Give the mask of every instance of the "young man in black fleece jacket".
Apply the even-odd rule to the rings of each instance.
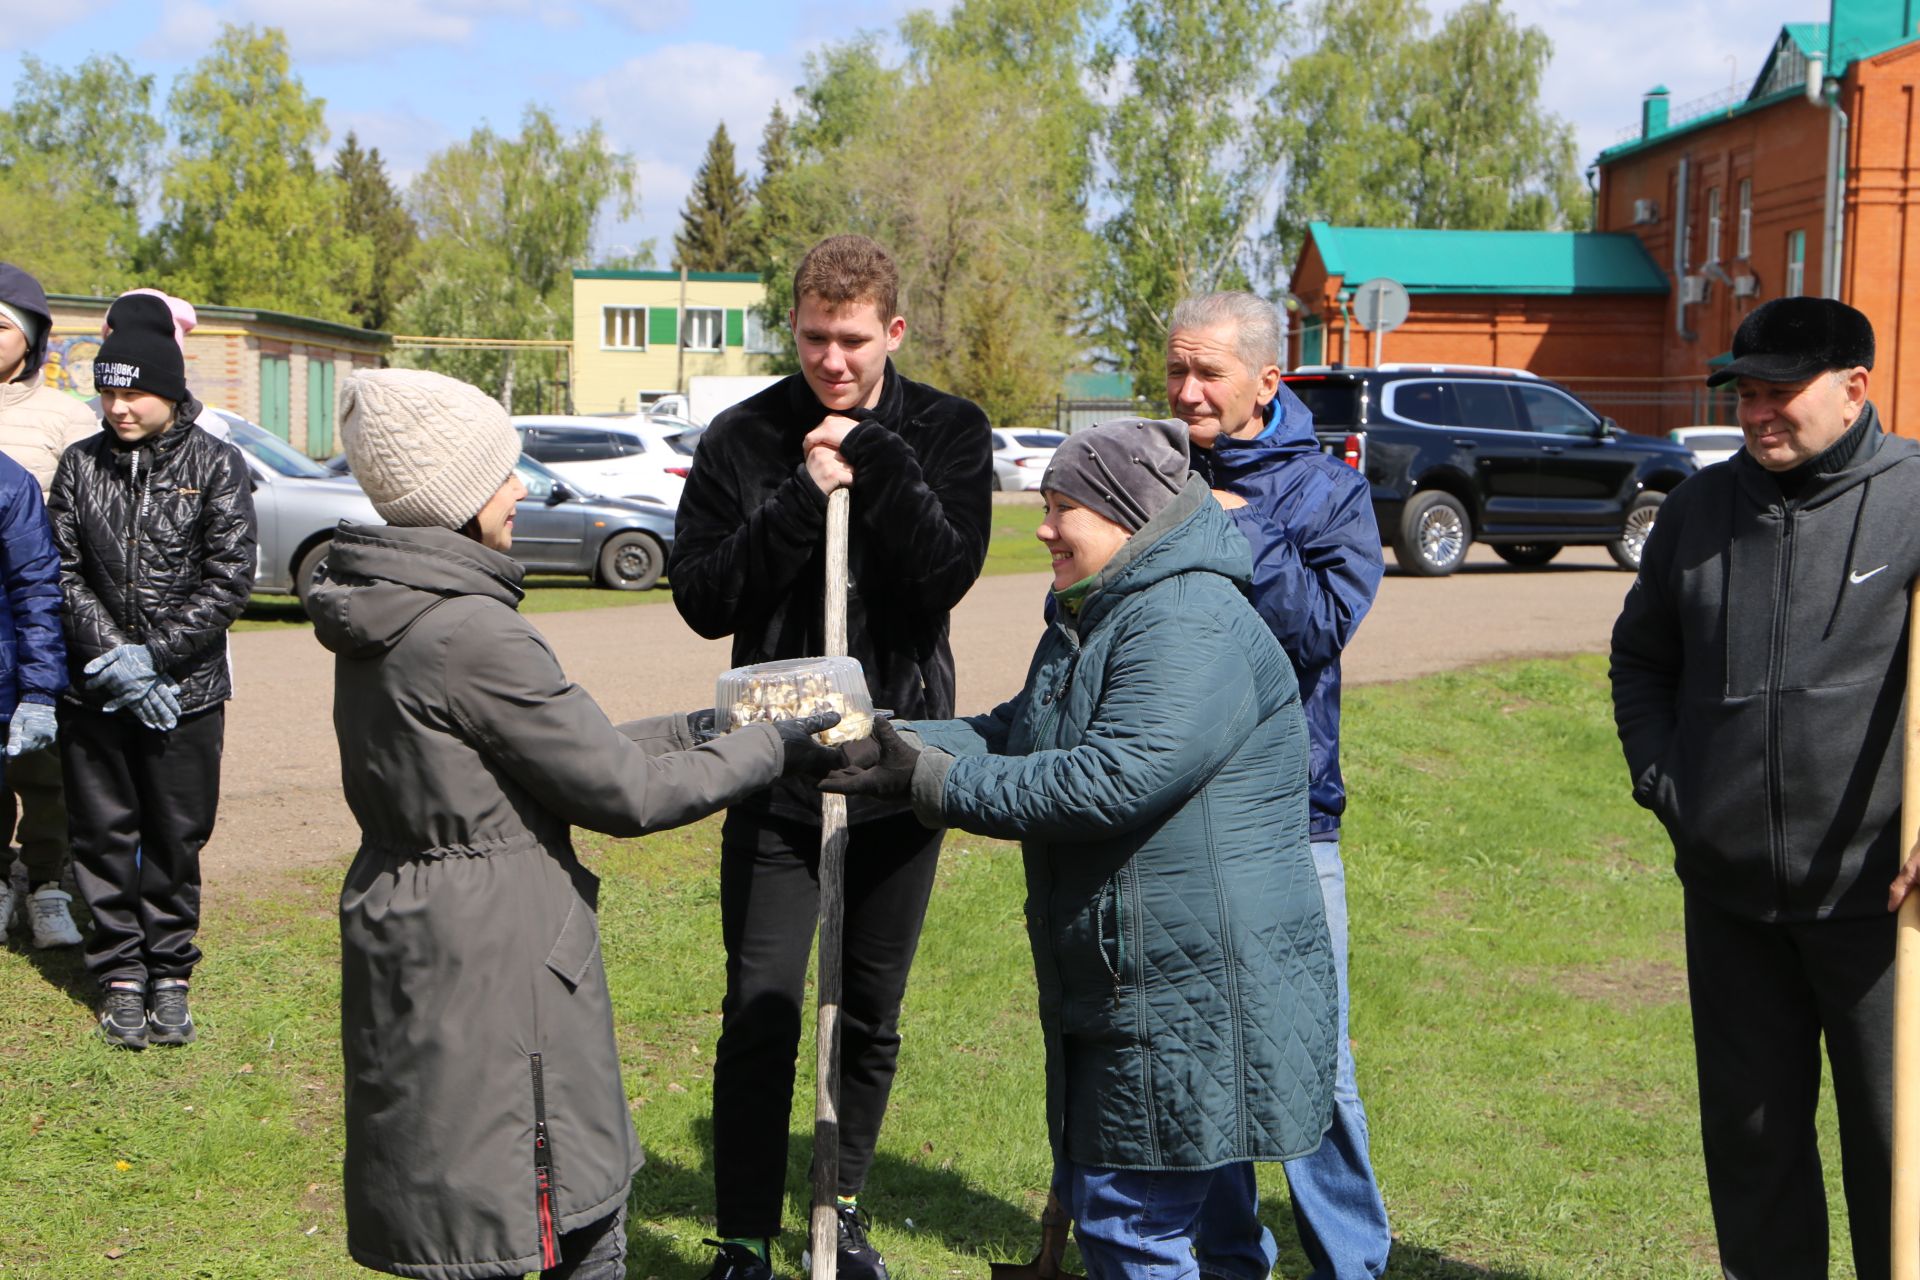
[[[909,719],[949,718],[956,704],[947,618],[982,570],[989,535],[991,438],[985,415],[972,403],[899,377],[889,358],[904,336],[895,266],[881,246],[861,236],[837,236],[814,246],[797,268],[791,324],[802,371],[721,414],[704,437],[681,501],[669,574],[675,604],[692,629],[709,639],[732,634],[735,665],[822,654],[826,495],[843,486],[851,491],[848,648],[864,669],[875,706]],[[790,1113],[804,982],[818,910],[819,793],[809,785],[783,783],[727,814],[722,833],[721,890],[727,988],[714,1072],[714,1154],[719,1252],[710,1280],[769,1280],[768,1241],[781,1230]],[[922,828],[905,803],[850,800],[846,877],[840,1109],[838,1273],[847,1280],[887,1280],[883,1261],[867,1241],[857,1199],[872,1159],[899,1052],[897,1017],[930,892],[942,833]]]
[[[1814,1126],[1823,1033],[1834,1080],[1852,1251],[1860,1277],[1889,1273],[1894,908],[1920,877],[1920,848],[1903,867],[1899,838],[1908,592],[1920,569],[1920,443],[1885,434],[1867,397],[1874,342],[1867,318],[1835,300],[1798,297],[1764,303],[1737,330],[1728,364],[1709,383],[1737,379],[1744,451],[1699,473],[1667,498],[1613,635],[1611,672],[1617,723],[1638,801],[1659,816],[1672,838],[1685,894],[1686,946],[1707,1176],[1723,1269],[1730,1280],[1824,1280],[1828,1272],[1827,1208]]]

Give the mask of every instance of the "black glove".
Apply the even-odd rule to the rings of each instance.
[[[687,713],[686,719],[691,738],[696,745],[708,742],[718,736],[716,725],[716,711],[712,707]]]
[[[840,748],[823,746],[812,736],[833,727],[842,719],[837,712],[827,712],[804,718],[774,722],[774,726],[780,738],[784,753],[781,777],[796,776],[817,780],[845,766],[845,755]]]
[[[921,752],[907,744],[885,719],[875,722],[872,738],[849,744],[845,751],[847,765],[827,775],[820,785],[823,791],[853,796],[900,798],[909,794],[914,771]]]

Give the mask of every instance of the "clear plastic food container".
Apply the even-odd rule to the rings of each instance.
[[[875,712],[859,660],[849,657],[823,657],[779,661],[734,668],[717,679],[715,701],[717,727],[722,733],[749,724],[789,720],[831,711],[840,713],[840,724],[816,736],[826,745],[840,745],[870,736]]]

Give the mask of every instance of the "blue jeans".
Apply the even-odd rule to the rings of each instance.
[[[1385,1207],[1370,1166],[1366,1115],[1359,1095],[1349,1036],[1348,925],[1343,871],[1337,834],[1331,839],[1315,839],[1311,845],[1335,958],[1338,996],[1337,1060],[1332,1124],[1316,1152],[1284,1163],[1299,1237],[1313,1269],[1308,1280],[1378,1280],[1386,1268],[1391,1238]]]
[[[1241,1162],[1206,1171],[1152,1171],[1112,1169],[1069,1163],[1063,1167],[1064,1200],[1074,1220],[1074,1233],[1090,1280],[1192,1280],[1203,1272],[1236,1280],[1267,1280],[1278,1252],[1272,1235],[1258,1220],[1253,1164]]]

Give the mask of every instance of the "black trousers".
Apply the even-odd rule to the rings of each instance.
[[[24,754],[5,762],[5,785],[0,787],[0,845],[16,839],[30,886],[60,881],[68,865],[68,820],[65,806],[60,756],[56,746]]]
[[[188,977],[201,956],[194,940],[200,918],[200,852],[213,830],[217,810],[224,727],[224,705],[183,717],[172,732],[146,730],[128,711],[110,714],[64,704],[60,710],[59,744],[67,787],[69,831],[77,885],[94,921],[85,949],[85,963],[98,982]]]
[[[802,999],[818,914],[818,827],[732,811],[722,827],[721,895],[727,986],[714,1072],[714,1156],[718,1234],[727,1237],[773,1236],[780,1233],[796,1058],[802,1030]],[[909,813],[852,827],[846,857],[838,1173],[840,1194],[858,1194],[870,1166],[895,1072],[899,1048],[898,1015],[932,887],[943,832],[930,832]]]
[[[1825,1280],[1828,1274],[1828,1211],[1815,1130],[1822,1035],[1833,1074],[1841,1143],[1842,1177],[1856,1271],[1863,1278],[1889,1274],[1891,1170],[1893,969],[1895,916],[1771,925],[1733,916],[1689,892],[1685,910],[1689,986],[1694,1028],[1705,1161],[1723,1271],[1728,1280]]]

